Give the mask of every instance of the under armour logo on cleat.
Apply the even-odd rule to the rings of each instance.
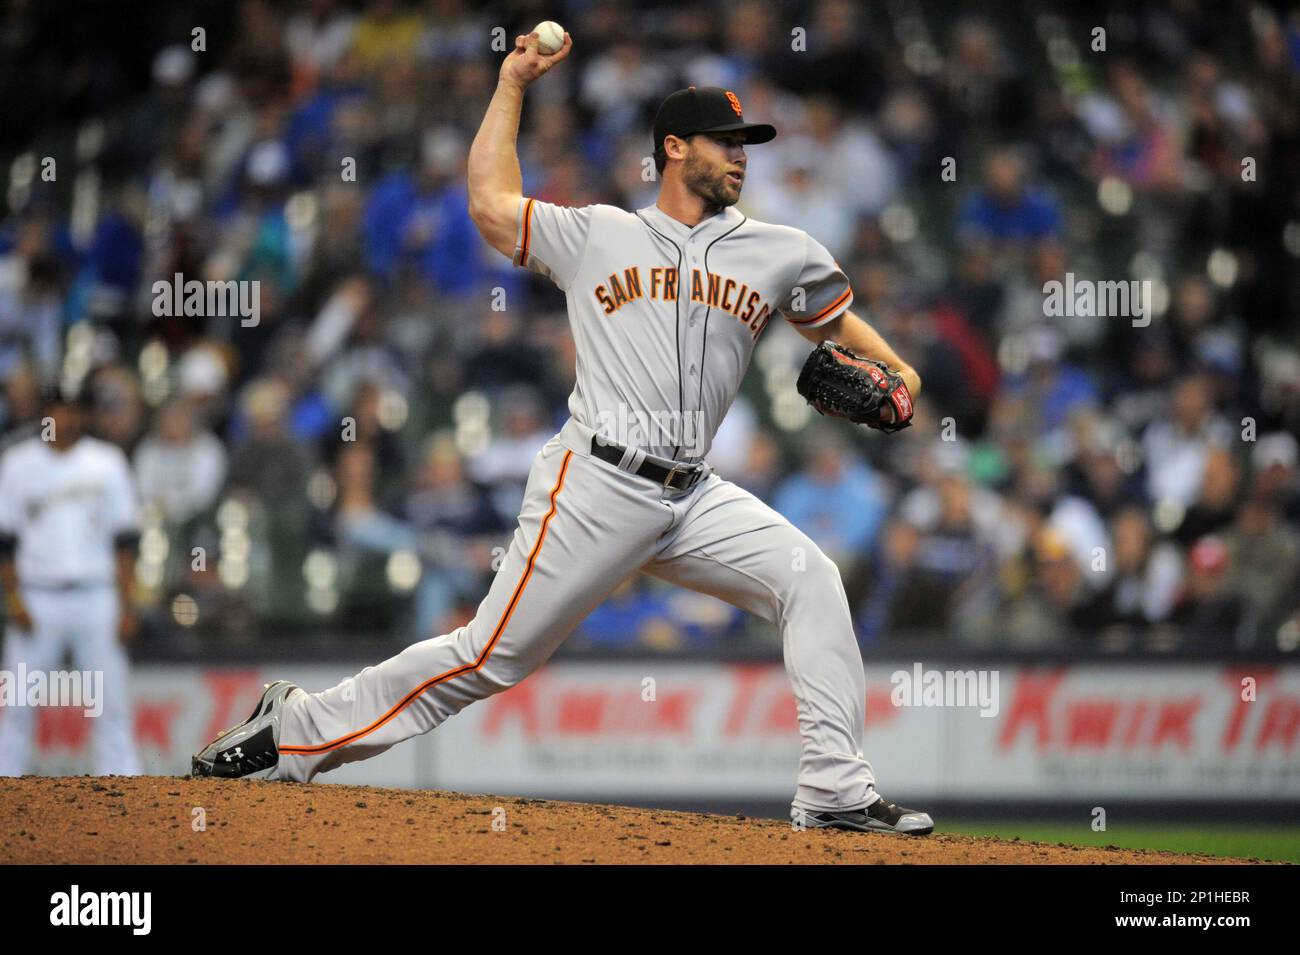
[[[223,754],[225,761],[229,762],[236,758],[243,758],[242,748],[237,746],[236,748]]]

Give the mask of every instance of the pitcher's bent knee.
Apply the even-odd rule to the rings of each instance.
[[[804,551],[803,559],[788,576],[786,584],[780,591],[782,611],[787,614],[806,607],[816,607],[823,613],[833,613],[840,609],[848,615],[847,598],[838,566],[814,543],[806,539],[800,546]]]
[[[499,650],[494,653],[490,653],[476,672],[477,681],[486,695],[494,695],[508,690],[522,682],[545,663],[545,657],[535,660],[526,658],[509,649]]]

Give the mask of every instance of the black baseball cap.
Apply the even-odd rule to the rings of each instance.
[[[772,125],[763,123],[748,123],[744,121],[741,102],[734,92],[718,87],[691,87],[671,93],[660,105],[654,121],[653,134],[655,151],[661,149],[667,134],[685,138],[696,133],[745,132],[745,144],[765,143],[775,138],[776,130]]]

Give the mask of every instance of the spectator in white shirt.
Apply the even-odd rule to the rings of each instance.
[[[143,500],[160,508],[167,521],[181,523],[203,512],[213,505],[225,480],[227,465],[225,448],[215,435],[198,425],[192,408],[184,400],[176,400],[161,410],[156,426],[136,450],[134,464],[139,491]]]
[[[1212,446],[1226,446],[1231,436],[1231,428],[1214,410],[1210,403],[1210,384],[1204,375],[1191,375],[1180,380],[1175,387],[1171,409],[1171,420],[1154,422],[1143,437],[1146,465],[1148,495],[1158,505],[1173,504],[1185,509],[1191,506],[1199,493],[1204,474],[1207,456]]]

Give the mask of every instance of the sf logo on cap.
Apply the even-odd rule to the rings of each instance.
[[[729,90],[725,92],[726,97],[737,116],[742,116],[742,109],[741,104],[738,98],[733,92]]]

